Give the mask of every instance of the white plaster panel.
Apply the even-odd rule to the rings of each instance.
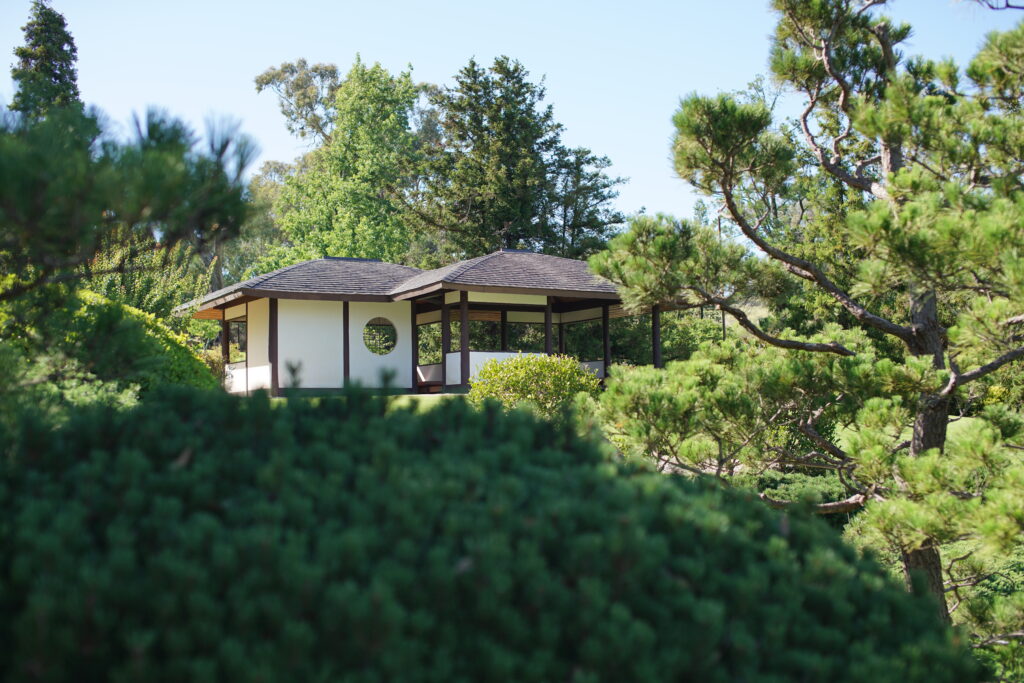
[[[561,322],[566,323],[586,321],[597,319],[601,319],[602,315],[602,308],[593,308],[584,310],[567,312],[561,314]]]
[[[420,325],[440,322],[441,318],[441,311],[439,310],[417,314],[417,320]]]
[[[254,365],[250,362],[248,370],[248,391],[251,392],[258,390],[269,390],[271,387],[271,367],[269,363],[258,365]],[[242,391],[245,391],[244,385]]]
[[[269,364],[269,299],[263,298],[248,303],[247,336],[247,354],[250,370],[254,367]]]
[[[405,300],[399,302],[350,302],[349,306],[351,347],[350,352],[350,380],[358,383],[365,387],[377,388],[382,387],[382,372],[389,371],[393,372],[392,387],[409,388],[412,384],[411,302]],[[395,326],[397,333],[397,342],[395,347],[389,354],[382,356],[372,353],[363,342],[363,329],[368,321],[376,317],[387,318]]]
[[[245,315],[245,304],[234,306],[224,310],[224,319],[230,320],[246,316]]]
[[[543,295],[505,293],[485,292],[471,292],[468,292],[468,301],[475,303],[494,303],[544,306],[547,302],[547,297]],[[456,304],[460,301],[460,291],[454,291],[445,293],[445,299],[447,303]]]
[[[343,349],[344,345],[343,312],[343,303],[338,301],[296,300],[280,299],[278,305],[278,339],[279,381],[282,387],[293,386],[289,365],[298,366],[297,386],[301,388],[340,388],[343,384]]]
[[[544,323],[544,312],[514,311],[507,312],[507,321],[518,323]],[[558,314],[552,314],[552,323],[557,322]]]

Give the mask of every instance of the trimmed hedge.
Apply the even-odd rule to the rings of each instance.
[[[469,400],[478,405],[489,399],[498,400],[508,409],[527,404],[540,415],[549,418],[555,418],[572,403],[577,394],[581,392],[594,396],[600,388],[600,381],[595,373],[582,367],[577,359],[563,355],[519,354],[503,359],[489,359],[470,380]]]
[[[81,409],[61,429],[25,434],[0,470],[0,671],[10,681],[738,681],[977,681],[974,661],[925,601],[903,592],[873,561],[861,558],[820,521],[773,513],[749,496],[624,466],[607,459],[595,444],[575,438],[571,426],[549,425],[521,412],[506,414],[492,404],[479,411],[453,400],[423,414],[388,409],[385,400],[354,394],[337,400],[271,402],[166,387],[130,410]]]

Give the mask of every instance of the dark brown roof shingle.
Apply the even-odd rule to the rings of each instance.
[[[422,289],[439,289],[447,286],[488,287],[535,292],[549,291],[561,295],[614,297],[618,291],[611,282],[591,273],[585,262],[529,252],[507,250],[496,252],[429,271],[422,271],[416,268],[366,259],[330,257],[299,263],[257,276],[206,295],[200,300],[179,306],[177,310],[183,311],[197,304],[200,308],[222,306],[238,296],[327,297],[370,297],[387,300]]]
[[[399,284],[391,293],[395,295],[420,289],[438,283],[566,292],[578,292],[582,294],[617,294],[617,289],[613,283],[592,273],[586,262],[530,252],[503,250],[441,268],[420,273]]]

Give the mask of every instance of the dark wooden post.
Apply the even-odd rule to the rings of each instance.
[[[661,341],[661,311],[659,305],[653,305],[651,311],[652,333],[652,354],[654,367],[659,368],[663,367]]]
[[[270,394],[275,397],[279,395],[278,331],[278,300],[275,298],[269,298],[269,330],[268,355],[271,368],[271,389]]]
[[[248,357],[250,348],[249,339],[249,331],[248,327],[249,321],[249,306],[247,300],[245,304],[246,336],[246,346],[245,369],[245,392],[246,396],[249,396],[249,361]]]
[[[553,352],[552,325],[552,309],[551,298],[547,296],[544,314],[545,353],[550,356]]]
[[[558,353],[564,355],[565,353],[564,323],[559,322],[557,327],[558,331]]]
[[[411,389],[412,393],[416,393],[418,388],[418,374],[419,344],[417,318],[416,301],[410,301],[411,317],[411,342],[412,346],[411,353]]]
[[[460,291],[460,380],[462,385],[468,387],[469,383],[470,362],[469,321],[468,292]]]
[[[221,318],[221,350],[222,360],[225,367],[225,373],[230,360],[230,324],[225,318]]]
[[[507,311],[503,309],[500,313],[500,350],[504,352],[508,352],[508,330]]]
[[[611,363],[611,348],[609,328],[609,304],[602,304],[602,333],[603,355],[603,375],[606,379],[608,375],[608,369]]]
[[[442,391],[445,391],[447,386],[447,356],[450,350],[450,317],[449,306],[446,300],[446,294],[442,290],[441,325],[441,375]]]
[[[350,319],[349,302],[344,300],[343,305],[343,386],[348,386],[350,377],[350,340],[351,336],[349,328],[350,326]]]

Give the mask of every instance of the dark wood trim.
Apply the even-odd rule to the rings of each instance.
[[[349,331],[350,321],[349,301],[343,302],[343,386],[348,386],[350,377],[350,340],[351,336]]]
[[[564,355],[565,353],[565,345],[564,324],[560,322],[557,324],[558,352],[559,354]]]
[[[500,350],[505,353],[508,349],[508,329],[507,310],[500,310]]]
[[[544,308],[544,324],[545,346],[545,354],[550,355],[553,353],[552,324],[552,305],[550,297],[548,297],[547,302]]]
[[[652,354],[654,367],[659,368],[663,367],[661,336],[661,311],[659,305],[653,305],[651,311],[652,335]]]
[[[249,394],[249,358],[251,346],[250,341],[250,330],[248,330],[248,325],[246,322],[246,347],[245,370],[245,392],[247,397]],[[248,321],[249,316],[248,301],[245,301],[245,313],[246,321]]]
[[[221,319],[221,349],[222,361],[226,368],[230,361],[230,324],[226,319]]]
[[[517,294],[538,295],[550,297],[560,297],[582,299],[619,300],[619,294],[617,293],[583,290],[563,290],[539,288],[528,288],[492,285],[470,285],[445,282],[444,286],[448,289],[462,291],[484,293],[498,293]]]
[[[411,366],[412,370],[411,381],[411,387],[414,393],[418,387],[418,378],[417,374],[419,350],[419,341],[416,306],[415,302],[410,302],[411,320],[411,342],[412,346],[411,353]]]
[[[442,391],[446,389],[447,385],[447,357],[450,350],[450,309],[448,303],[443,303],[441,309],[441,362],[442,384]]]
[[[466,284],[443,281],[412,290],[397,293],[391,296],[389,300],[397,301],[412,298],[440,290],[492,293],[522,294],[574,298],[585,298],[605,300],[610,299],[619,300],[618,293],[584,290],[562,290],[538,288],[513,287],[509,286]]]
[[[469,343],[469,317],[468,292],[462,290],[460,293],[460,381],[462,385],[468,387],[469,383],[470,354]]]
[[[392,297],[385,295],[335,294],[331,293],[298,292],[275,290],[264,290],[249,288],[244,288],[239,291],[246,295],[258,298],[336,301],[377,302],[388,302],[395,301]]]
[[[602,305],[602,339],[603,353],[604,377],[606,378],[608,374],[608,368],[611,363],[610,323],[609,316],[609,304]]]
[[[435,292],[442,291],[445,287],[445,283],[441,282],[437,282],[425,286],[392,295],[389,300],[398,301],[410,299]]]
[[[279,395],[278,330],[278,303],[277,299],[269,299],[268,336],[268,356],[270,365],[271,377],[271,389],[270,394],[275,397]]]

